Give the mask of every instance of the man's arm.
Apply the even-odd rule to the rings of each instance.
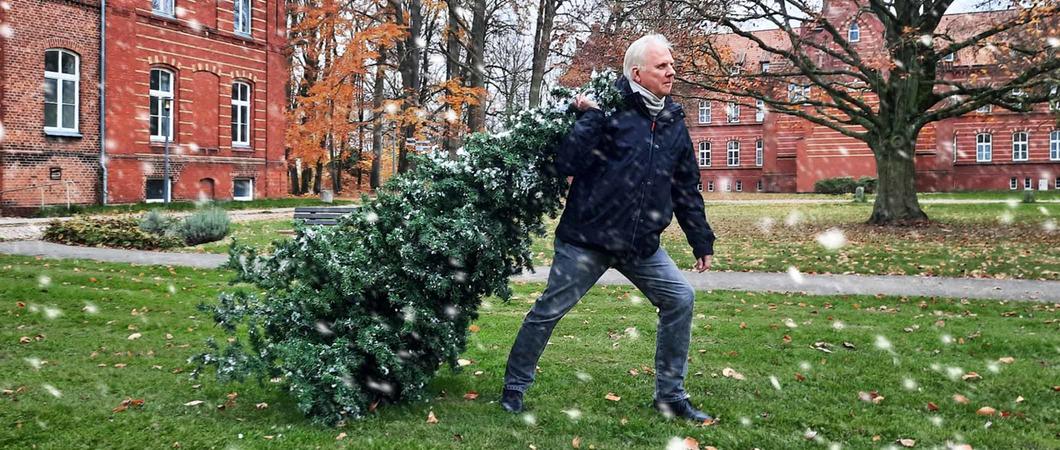
[[[578,95],[572,102],[571,107],[578,112],[578,118],[567,135],[561,141],[557,149],[556,168],[560,175],[569,176],[577,176],[591,168],[600,158],[594,151],[598,149],[603,134],[603,129],[605,118],[603,112],[594,101],[590,100],[583,95]]]
[[[674,211],[680,225],[685,234],[697,260],[696,269],[701,272],[709,268],[715,236],[706,218],[703,199],[697,187],[700,181],[700,173],[690,138],[686,133],[679,150],[682,155],[678,159],[676,168],[672,178],[671,194],[674,204]]]

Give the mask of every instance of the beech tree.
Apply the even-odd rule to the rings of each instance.
[[[1050,0],[990,3],[1008,8],[988,14],[977,14],[974,22],[942,19],[954,0],[830,0],[822,4],[813,0],[752,1],[748,0],[678,1],[717,27],[709,31],[732,33],[766,52],[774,62],[766,73],[740,69],[737,56],[717,39],[702,39],[701,50],[706,57],[687,61],[693,68],[685,80],[721,99],[753,105],[756,100],[764,102],[772,112],[795,116],[864,142],[875,154],[878,177],[877,196],[869,222],[875,224],[898,224],[928,219],[918,203],[915,186],[914,146],[921,129],[933,122],[962,115],[987,105],[1025,113],[1056,94],[1054,82],[1060,69],[1057,4]],[[850,42],[850,16],[863,29],[881,29],[880,44],[868,48]],[[986,62],[961,72],[948,71],[950,55],[965,54]],[[765,25],[781,30],[782,42],[768,41],[751,30]]]

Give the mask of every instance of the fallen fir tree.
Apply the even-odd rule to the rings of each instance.
[[[479,133],[470,136],[455,161],[439,154],[418,156],[413,170],[389,181],[373,200],[366,199],[361,208],[332,227],[297,227],[295,238],[275,243],[272,255],[259,255],[252,249],[234,245],[227,266],[237,271],[235,282],[249,283],[260,289],[235,289],[221,294],[216,305],[201,305],[230,336],[224,343],[208,342],[208,351],[190,359],[202,369],[213,366],[220,381],[282,377],[302,412],[316,421],[328,424],[363,416],[381,402],[396,402],[420,398],[424,388],[444,362],[456,370],[458,357],[465,349],[469,324],[475,319],[482,298],[493,295],[509,299],[509,276],[532,267],[531,236],[544,234],[544,216],[555,217],[567,188],[566,178],[558,176],[553,166],[555,145],[568,132],[576,116],[567,109],[574,91],[558,89],[550,106],[524,111],[509,120],[506,132],[494,135]],[[613,86],[614,74],[599,75],[582,88],[609,113],[621,99]]]

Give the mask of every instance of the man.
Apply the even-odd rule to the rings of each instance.
[[[693,407],[684,389],[695,292],[660,244],[660,234],[676,215],[697,260],[694,268],[702,273],[711,266],[714,235],[706,219],[702,197],[698,192],[699,172],[681,107],[670,98],[675,73],[669,43],[662,35],[647,35],[632,43],[625,53],[623,75],[615,84],[625,99],[612,116],[606,118],[595,102],[579,94],[572,103],[579,117],[557,150],[556,165],[560,174],[574,177],[556,235],[554,257],[546,289],[527,314],[509,355],[500,405],[511,413],[523,410],[523,395],[534,379],[536,365],[556,324],[580,299],[608,268],[614,267],[635,284],[659,310],[655,361],[656,379],[653,407],[668,417],[677,416],[703,423],[713,418]]]

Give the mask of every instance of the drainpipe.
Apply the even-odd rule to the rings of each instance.
[[[106,91],[105,86],[106,64],[106,0],[101,0],[100,43],[100,86],[99,84],[100,98],[99,130],[100,136],[100,156],[99,160],[101,172],[101,205],[108,205],[108,179],[106,145]]]

